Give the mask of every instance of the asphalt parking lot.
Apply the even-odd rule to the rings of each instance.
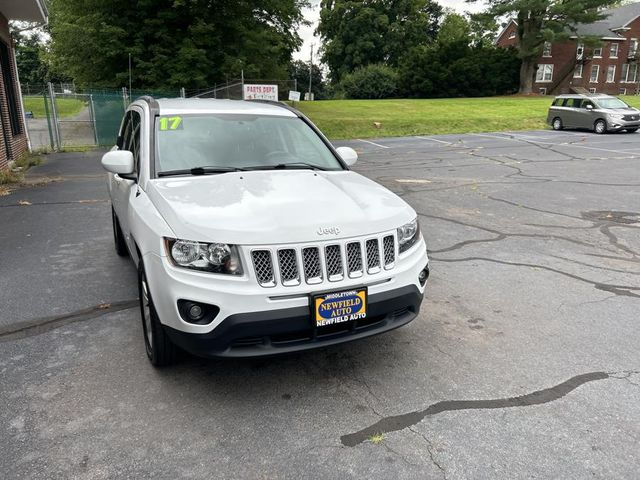
[[[640,134],[595,135],[588,132],[528,132],[355,140],[347,142],[362,154],[356,170],[398,193],[417,210],[430,253],[432,273],[420,316],[403,329],[356,343],[283,358],[246,361],[183,359],[178,366],[157,371],[146,360],[136,302],[135,269],[113,253],[109,205],[98,153],[56,154],[29,175],[56,180],[0,196],[0,430],[0,471],[4,478],[440,478],[452,479],[539,478],[637,478],[640,460]]]

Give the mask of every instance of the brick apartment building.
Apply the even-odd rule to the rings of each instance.
[[[18,20],[42,23],[47,22],[47,12],[44,0],[0,0],[0,131],[0,168],[5,168],[9,161],[19,158],[28,148],[27,133],[22,106],[20,86],[14,52],[14,46],[9,29],[9,20]]]
[[[640,94],[640,78],[638,65],[640,58],[639,42],[640,38],[640,3],[634,3],[604,11],[608,16],[603,20],[590,24],[578,25],[576,36],[567,41],[544,45],[543,52],[538,61],[534,90],[541,94],[554,94],[576,92],[583,92],[616,94]],[[504,47],[517,45],[517,24],[513,19],[498,36],[495,44]],[[578,37],[599,37],[602,43],[596,47],[587,47],[579,41]]]

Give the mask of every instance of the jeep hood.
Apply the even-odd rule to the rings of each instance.
[[[206,176],[172,177],[152,181],[147,184],[147,195],[178,238],[199,241],[212,241],[242,245],[279,244],[323,241],[372,234],[394,229],[412,220],[416,214],[403,200],[382,186],[352,171],[333,172],[305,170],[237,172]]]

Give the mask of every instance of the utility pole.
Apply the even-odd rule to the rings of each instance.
[[[314,44],[311,44],[310,55],[309,77],[308,98],[309,101],[311,101],[312,97],[311,98],[312,78],[313,57],[313,52]]]

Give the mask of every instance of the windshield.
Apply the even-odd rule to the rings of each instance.
[[[156,122],[157,150],[156,159],[158,172],[167,172],[192,169],[202,167],[227,169],[266,168],[294,164],[298,166],[305,164],[325,170],[343,170],[342,166],[318,135],[299,117],[290,117],[237,114],[208,114],[204,115],[183,115],[159,116]]]
[[[603,98],[597,100],[598,105],[602,108],[607,109],[612,109],[629,108],[629,106],[623,101],[617,98]]]

